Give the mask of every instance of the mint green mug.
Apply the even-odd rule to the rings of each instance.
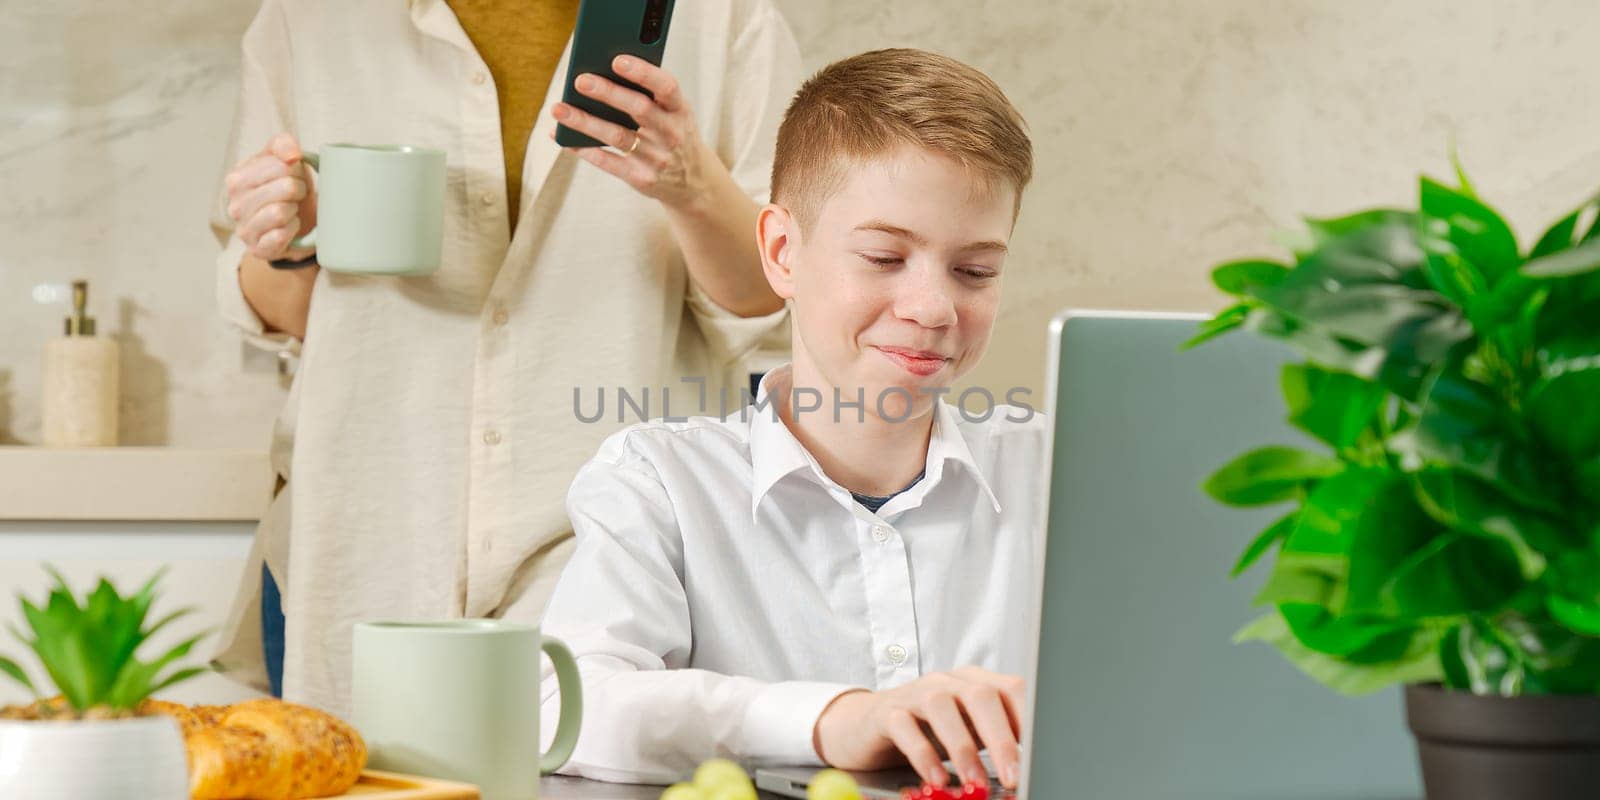
[[[353,643],[352,722],[368,744],[370,768],[473,783],[479,787],[482,800],[537,800],[539,776],[552,773],[566,762],[576,745],[582,713],[581,684],[573,655],[560,640],[542,635],[537,626],[485,619],[428,622],[376,622],[355,624]],[[550,752],[540,755],[541,652],[548,654],[554,665],[560,691],[560,715]]]
[[[325,145],[320,151],[305,153],[302,160],[316,172],[317,227],[290,243],[293,248],[316,248],[318,265],[339,272],[392,275],[424,275],[436,272],[441,264],[446,160],[443,150],[399,145],[359,145],[341,143]]]

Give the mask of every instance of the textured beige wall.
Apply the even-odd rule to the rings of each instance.
[[[1271,232],[1302,212],[1322,215],[1368,204],[1408,202],[1419,169],[1444,175],[1453,136],[1483,191],[1499,201],[1524,235],[1600,185],[1600,74],[1592,55],[1600,34],[1600,4],[1585,0],[1508,3],[1497,0],[1147,0],[1060,2],[1048,0],[777,0],[796,30],[809,65],[879,46],[918,46],[945,52],[984,68],[1005,87],[1031,124],[1039,168],[1016,231],[1004,311],[989,359],[970,382],[1037,387],[1043,373],[1044,323],[1059,308],[1072,305],[1205,310],[1216,307],[1205,267],[1223,258],[1268,250]],[[20,5],[0,30],[0,440],[37,436],[38,348],[61,314],[27,299],[34,284],[85,275],[96,281],[102,325],[133,344],[125,439],[193,445],[261,444],[281,392],[271,371],[244,370],[239,346],[214,319],[209,271],[213,246],[202,221],[231,106],[239,34],[254,8],[254,0],[167,0],[160,16],[135,14],[127,2],[70,0]]]

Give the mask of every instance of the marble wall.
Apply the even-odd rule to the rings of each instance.
[[[903,45],[941,50],[991,72],[1031,122],[1038,174],[1018,223],[1004,308],[989,359],[970,379],[991,386],[1040,384],[1046,320],[1066,305],[1208,310],[1219,304],[1206,279],[1208,265],[1231,256],[1270,251],[1271,234],[1301,213],[1326,214],[1370,204],[1408,202],[1419,170],[1446,175],[1448,147],[1456,141],[1481,190],[1501,204],[1524,236],[1600,186],[1600,70],[1593,69],[1593,43],[1600,40],[1600,6],[1588,0],[1505,3],[1498,0],[776,0],[792,23],[810,66],[872,47]],[[158,15],[112,0],[16,4],[0,30],[0,442],[34,441],[38,431],[38,352],[65,310],[33,301],[36,285],[88,277],[101,327],[125,344],[124,442],[191,446],[262,445],[283,390],[270,362],[248,358],[213,313],[210,268],[215,246],[204,224],[209,191],[221,168],[222,139],[232,108],[239,36],[256,0],[165,0]]]

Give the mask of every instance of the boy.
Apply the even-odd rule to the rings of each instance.
[[[987,748],[1006,786],[1017,785],[1023,686],[1035,547],[1039,545],[1045,428],[1030,410],[999,405],[969,413],[938,398],[979,361],[987,345],[998,304],[1006,248],[1031,170],[1031,147],[1018,114],[992,80],[960,62],[917,50],[881,50],[846,59],[822,70],[798,91],[779,130],[770,204],[758,216],[758,240],[767,279],[793,309],[793,362],[764,377],[755,404],[726,417],[639,424],[612,436],[573,482],[567,504],[579,543],[545,616],[545,631],[571,644],[584,676],[586,718],[570,772],[604,780],[671,783],[708,758],[877,770],[906,760],[928,781],[944,783],[943,750],[963,781],[987,779],[978,752]],[[554,730],[554,678],[544,683],[546,730]]]

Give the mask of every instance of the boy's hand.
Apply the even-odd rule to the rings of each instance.
[[[980,749],[988,749],[1005,787],[1015,789],[1020,771],[1019,741],[1021,730],[1019,711],[1026,699],[1023,679],[972,667],[965,667],[949,673],[935,673],[894,689],[878,692],[858,691],[839,696],[821,713],[814,730],[814,744],[819,756],[829,765],[849,770],[878,770],[907,760],[924,781],[943,786],[949,781],[942,762],[946,756],[955,764],[962,782],[988,782],[988,775],[979,757]]]

